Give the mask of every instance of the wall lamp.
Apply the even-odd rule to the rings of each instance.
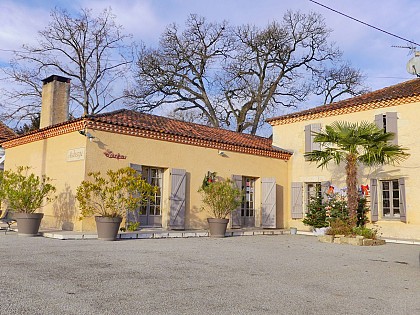
[[[88,138],[91,143],[95,137],[88,132],[87,132],[84,130],[80,130],[78,131],[79,133],[80,134]]]

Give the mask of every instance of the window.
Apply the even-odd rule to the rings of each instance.
[[[309,211],[307,209],[307,208],[312,198],[320,197],[322,196],[321,191],[321,183],[319,182],[316,182],[312,183],[306,183],[305,186],[305,203],[306,207],[305,208],[305,212]]]
[[[399,180],[389,180],[387,181],[381,181],[382,193],[382,214],[383,218],[400,218],[400,195]]]
[[[255,193],[255,179],[253,178],[247,177],[243,177],[242,180],[242,188],[244,192],[244,195],[242,200],[241,209],[241,217],[254,217],[255,207],[254,209]]]
[[[385,132],[389,132],[394,133],[394,139],[390,142],[393,144],[398,144],[398,129],[397,122],[398,118],[396,112],[388,112],[383,114],[375,115],[375,123],[379,128],[384,129]]]
[[[142,206],[140,210],[140,215],[152,215],[160,216],[161,214],[162,187],[162,178],[163,170],[158,168],[148,167],[142,166],[142,177],[150,184],[158,187],[157,192],[148,200],[146,205]]]

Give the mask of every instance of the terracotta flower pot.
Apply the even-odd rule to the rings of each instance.
[[[209,236],[215,238],[221,238],[225,237],[225,235],[229,219],[208,218],[207,220],[209,225]]]
[[[37,236],[41,222],[42,219],[44,215],[43,213],[14,213],[12,218],[16,219],[17,224],[18,234],[20,236],[25,236],[30,237]]]
[[[122,221],[122,217],[108,217],[96,216],[95,219],[97,228],[98,238],[98,239],[108,241],[112,241],[116,240],[118,233],[119,228]]]

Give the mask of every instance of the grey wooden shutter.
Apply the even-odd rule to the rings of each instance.
[[[320,150],[321,148],[321,143],[317,142],[314,142],[314,139],[316,135],[315,133],[319,133],[321,130],[321,124],[319,123],[315,124],[312,124],[311,127],[311,135],[312,147],[312,151],[315,150]]]
[[[387,112],[386,115],[386,126],[387,132],[392,132],[394,135],[394,139],[390,141],[393,144],[398,145],[398,128],[397,119],[398,121],[397,113],[395,112]]]
[[[313,151],[314,150],[320,150],[320,145],[322,144],[314,142],[314,139],[316,135],[314,133],[320,132],[321,128],[321,124],[318,123],[316,124],[305,125],[305,153],[308,153]]]
[[[370,182],[370,195],[371,199],[370,203],[371,211],[371,221],[374,222],[378,221],[378,198],[377,183],[377,179],[371,179]]]
[[[291,215],[292,219],[299,219],[303,218],[303,183],[299,182],[292,182],[291,190],[292,188],[291,197]]]
[[[240,228],[241,226],[241,207],[240,205],[237,209],[231,212],[231,227],[234,228]],[[242,176],[240,175],[232,175],[232,179],[238,188],[242,190]]]
[[[170,205],[170,221],[169,226],[173,229],[185,229],[185,212],[186,190],[186,170],[182,169],[171,169],[171,184]]]
[[[401,221],[406,223],[407,222],[406,213],[406,205],[405,186],[405,179],[403,178],[401,178],[397,181],[399,181],[399,199],[400,205],[399,203],[400,209],[400,219]]]
[[[277,228],[276,221],[276,183],[275,178],[262,178],[262,224],[263,228]]]
[[[375,115],[375,123],[378,128],[382,129],[384,128],[383,123],[383,114],[378,114],[380,115]]]
[[[312,144],[311,129],[311,125],[306,125],[305,128],[305,153],[313,152],[312,151]]]

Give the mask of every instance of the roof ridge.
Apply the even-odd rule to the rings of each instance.
[[[247,137],[258,138],[264,140],[270,140],[269,137],[266,137],[244,133],[242,133],[220,127],[209,126],[204,124],[197,123],[184,121],[173,118],[168,117],[139,111],[128,109],[121,109],[116,111],[85,117],[88,119],[93,118],[91,119],[106,117],[116,115],[124,112],[131,113],[138,115],[143,115],[151,117],[157,117],[160,119],[162,119],[191,126],[191,127],[198,126],[206,128],[214,129],[219,130],[237,135],[241,135]]]
[[[409,80],[385,87],[380,89],[356,96],[328,104],[324,104],[307,109],[287,114],[266,119],[266,122],[272,122],[282,120],[289,118],[310,115],[316,113],[332,111],[340,108],[356,106],[363,104],[384,102],[391,99],[397,100],[398,99],[405,98],[413,96],[420,95],[420,78],[415,78]]]

